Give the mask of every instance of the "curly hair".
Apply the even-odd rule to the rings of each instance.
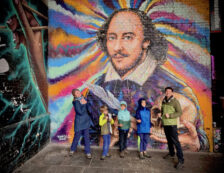
[[[150,43],[147,49],[147,55],[149,54],[153,55],[158,64],[162,64],[166,61],[167,57],[168,43],[164,36],[157,30],[156,29],[152,22],[152,21],[149,16],[146,15],[146,13],[137,9],[131,8],[122,8],[124,9],[115,10],[109,17],[103,25],[99,29],[97,33],[97,40],[102,51],[103,51],[108,54],[107,47],[106,48],[107,36],[107,31],[109,27],[109,25],[113,17],[118,14],[118,13],[127,11],[128,12],[132,12],[139,16],[141,22],[143,27],[144,39],[144,41],[150,41]]]

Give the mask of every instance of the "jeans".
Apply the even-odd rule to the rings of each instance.
[[[103,135],[103,151],[102,155],[105,156],[108,154],[109,150],[110,143],[111,139],[111,135],[109,134],[105,135]]]
[[[128,130],[121,130],[120,128],[119,133],[119,140],[120,152],[121,152],[127,148],[127,142]]]
[[[149,137],[149,134],[147,133],[139,133],[140,139],[140,152],[142,152],[146,151]]]
[[[90,141],[89,132],[89,128],[75,132],[75,137],[74,135],[73,141],[71,147],[71,151],[76,151],[77,149],[78,142],[82,134],[84,137],[85,153],[88,154],[90,153]]]
[[[182,163],[184,163],[184,161],[182,149],[178,138],[177,127],[176,125],[172,126],[164,126],[164,130],[168,143],[169,153],[172,157],[173,156],[175,155],[174,146],[175,146],[177,153],[178,161]]]

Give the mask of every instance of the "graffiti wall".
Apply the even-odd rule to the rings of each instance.
[[[29,1],[17,4],[16,1],[11,1],[6,0],[1,1],[0,38],[0,117],[0,168],[1,172],[12,172],[13,169],[32,156],[39,151],[48,140],[49,142],[50,130],[50,121],[49,114],[47,114],[47,106],[44,100],[46,95],[42,95],[42,90],[47,91],[47,86],[43,82],[41,87],[38,83],[38,76],[36,72],[40,71],[35,60],[36,56],[44,61],[44,57],[47,57],[47,32],[39,30],[38,27],[43,25],[47,26],[47,21],[41,18],[34,13],[27,10],[27,6],[28,6],[35,10],[38,10],[43,14],[47,16],[47,6],[41,1]],[[44,70],[45,76],[46,76],[45,68]],[[35,47],[34,45],[38,43]]]
[[[142,97],[147,98],[149,108],[160,108],[165,86],[170,86],[174,88],[175,96],[180,102],[183,112],[178,125],[180,142],[183,148],[194,151],[212,149],[212,136],[211,89],[209,41],[209,1],[201,0],[196,1],[191,0],[100,0],[49,0],[49,56],[48,60],[49,100],[49,110],[51,114],[51,131],[52,141],[71,143],[74,135],[74,122],[75,114],[72,103],[73,99],[71,92],[73,88],[78,88],[91,105],[91,145],[101,145],[98,121],[100,113],[100,106],[107,105],[113,113],[116,121],[116,110],[119,110],[119,102],[125,100],[132,115],[132,132],[128,141],[128,147],[137,147],[136,123],[134,117],[138,99]],[[152,126],[149,148],[165,149],[167,145],[162,127],[157,125],[157,115],[152,112]],[[111,145],[117,145],[118,138],[116,126],[113,131]]]

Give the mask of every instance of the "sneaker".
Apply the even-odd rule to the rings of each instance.
[[[121,151],[120,153],[120,157],[123,158],[124,158],[125,154],[124,156],[124,151]]]
[[[143,156],[143,152],[140,152],[139,157],[141,159],[145,159],[144,154]]]
[[[125,154],[128,154],[129,152],[126,148],[124,151]]]
[[[69,154],[69,156],[73,156],[74,152],[75,151],[70,151]]]
[[[177,169],[182,169],[184,167],[184,163],[180,162],[178,162],[174,167]]]
[[[100,160],[105,160],[106,156],[101,156]]]
[[[108,153],[106,156],[107,157],[111,157],[111,154]]]
[[[174,159],[175,156],[173,156],[168,153],[168,155],[167,153],[164,157],[163,155],[163,159]]]
[[[147,155],[147,152],[143,152],[143,155],[148,158],[152,158],[151,157],[148,153]]]
[[[86,154],[87,159],[92,159],[92,157],[90,153]]]

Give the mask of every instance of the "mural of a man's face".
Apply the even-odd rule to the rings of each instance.
[[[149,45],[149,41],[143,43],[144,37],[143,31],[143,27],[139,17],[134,13],[133,12],[125,11],[126,12],[121,12],[115,15],[112,19],[109,25],[107,33],[107,42],[106,44],[108,53],[111,59],[111,61],[114,67],[121,76],[125,74],[130,70],[137,66],[141,60],[145,58],[146,52],[145,48],[146,49]]]

